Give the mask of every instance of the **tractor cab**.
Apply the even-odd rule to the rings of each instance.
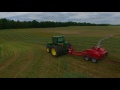
[[[61,43],[65,43],[65,39],[64,36],[52,36],[52,42],[55,44]]]

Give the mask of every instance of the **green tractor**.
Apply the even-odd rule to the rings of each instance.
[[[68,48],[70,48],[71,44],[65,41],[65,40],[64,36],[52,36],[52,42],[47,43],[46,50],[49,54],[50,53],[55,57],[57,57],[68,52]]]

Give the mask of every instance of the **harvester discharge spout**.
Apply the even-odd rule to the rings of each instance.
[[[115,35],[111,35],[109,36],[108,36],[102,39],[97,43],[97,44],[98,49],[101,45],[101,42],[114,36],[117,36]]]

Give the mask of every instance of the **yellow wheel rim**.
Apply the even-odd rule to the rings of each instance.
[[[46,48],[46,51],[49,52],[49,48]]]
[[[56,55],[56,51],[53,47],[51,50],[53,56],[54,55],[55,56]]]

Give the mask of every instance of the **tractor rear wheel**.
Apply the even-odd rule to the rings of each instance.
[[[51,49],[48,45],[46,48],[46,52],[50,53],[51,51]]]
[[[91,59],[93,63],[97,63],[97,59],[95,58],[93,58]]]
[[[59,55],[62,55],[63,54],[62,47],[60,46],[58,46],[59,50]]]
[[[67,45],[67,49],[70,49],[72,45],[73,44],[69,43]]]
[[[51,48],[51,52],[52,56],[57,57],[60,55],[60,50],[58,46],[54,46]]]
[[[86,61],[89,61],[90,59],[89,55],[85,55],[84,58]]]

